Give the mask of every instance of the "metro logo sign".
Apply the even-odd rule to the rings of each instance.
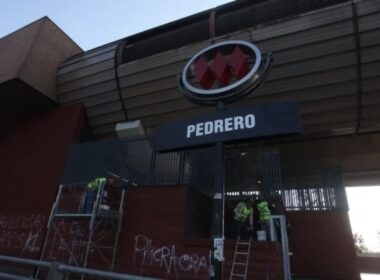
[[[249,141],[256,138],[301,133],[302,129],[298,104],[294,102],[281,102],[261,105],[255,107],[233,108],[226,109],[225,103],[230,103],[251,93],[263,82],[271,67],[272,57],[271,52],[262,57],[261,51],[253,44],[245,41],[233,40],[211,45],[200,51],[188,61],[178,79],[179,87],[190,101],[202,105],[217,105],[217,113],[169,124],[162,125],[157,134],[155,145],[155,151],[162,152],[195,148],[203,146],[211,146],[217,143],[222,144]]]
[[[219,87],[223,87],[229,84],[232,79],[235,78],[240,79],[246,75],[249,71],[249,67],[248,60],[249,56],[242,51],[240,46],[235,46],[231,56],[227,56],[223,55],[220,51],[218,51],[210,66],[206,59],[203,55],[198,59],[194,66],[193,73],[197,79],[198,83],[200,84],[203,89],[209,89],[217,82]]]
[[[261,84],[270,68],[272,58],[269,52],[264,59],[259,49],[253,44],[249,42],[236,40],[232,40],[212,45],[200,51],[189,60],[179,78],[179,87],[185,95],[192,102],[204,105],[213,105],[220,101],[225,103],[229,103],[250,93]]]

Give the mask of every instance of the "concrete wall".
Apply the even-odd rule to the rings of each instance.
[[[46,96],[53,100],[57,100],[56,93],[56,72],[59,65],[68,58],[74,55],[82,52],[82,49],[73,41],[56,25],[49,18],[45,17],[41,19],[42,23],[39,33],[36,36],[27,56],[19,73],[20,78]]]
[[[0,39],[0,83],[16,78],[18,74],[23,62],[26,58],[27,54],[30,49],[34,39],[37,35],[44,21],[40,20],[33,23],[22,28],[22,29]]]
[[[56,72],[59,65],[68,58],[83,51],[76,43],[75,43],[57,26],[48,17],[44,17],[0,39],[0,84],[13,79],[19,79],[52,100],[56,100],[56,88],[55,84],[56,80]]]
[[[77,45],[46,16],[0,39],[0,129],[3,130],[8,126],[12,126],[18,119],[25,118],[31,114],[39,111],[53,108],[56,103],[56,79],[55,75],[58,65],[68,58],[82,51],[80,47]]]

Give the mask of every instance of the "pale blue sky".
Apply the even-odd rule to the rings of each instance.
[[[377,233],[380,232],[380,220],[378,216],[380,212],[380,205],[378,201],[380,194],[380,186],[375,187],[356,187],[346,188],[347,196],[350,210],[349,213],[352,231],[362,235],[367,246],[370,251],[376,252],[380,252],[380,235]]]
[[[85,50],[91,49],[116,40],[184,17],[229,2],[233,1],[229,0],[108,0],[1,0],[0,17],[0,38],[46,15],[51,19],[76,42]]]

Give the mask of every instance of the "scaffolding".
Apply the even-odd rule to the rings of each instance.
[[[112,271],[114,270],[116,253],[122,224],[125,192],[125,189],[128,185],[128,181],[120,178],[114,175],[101,183],[96,192],[89,192],[87,185],[89,183],[81,184],[60,185],[56,199],[53,204],[48,223],[47,230],[40,256],[40,260],[64,262],[79,267],[94,267]]]

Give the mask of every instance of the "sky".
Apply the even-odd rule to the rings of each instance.
[[[378,216],[380,212],[380,204],[378,200],[380,196],[380,187],[353,187],[349,188],[346,188],[347,197],[350,209],[349,214],[352,231],[361,234],[369,250],[375,252],[380,252],[380,234],[376,234],[378,230],[380,233],[380,220]]]
[[[44,16],[48,16],[53,21],[84,50],[88,50],[142,31],[206,10],[233,1],[229,0],[63,0],[1,0],[0,19],[0,38]]]
[[[380,219],[377,217],[380,212],[380,203],[378,203],[378,199],[380,196],[380,186],[373,186],[369,187],[352,187],[346,188],[347,199],[349,206],[349,214],[352,232],[360,234],[363,238],[366,245],[371,252],[380,252],[380,235],[378,235],[376,231],[380,231]],[[361,280],[380,280],[380,274],[361,274]]]

